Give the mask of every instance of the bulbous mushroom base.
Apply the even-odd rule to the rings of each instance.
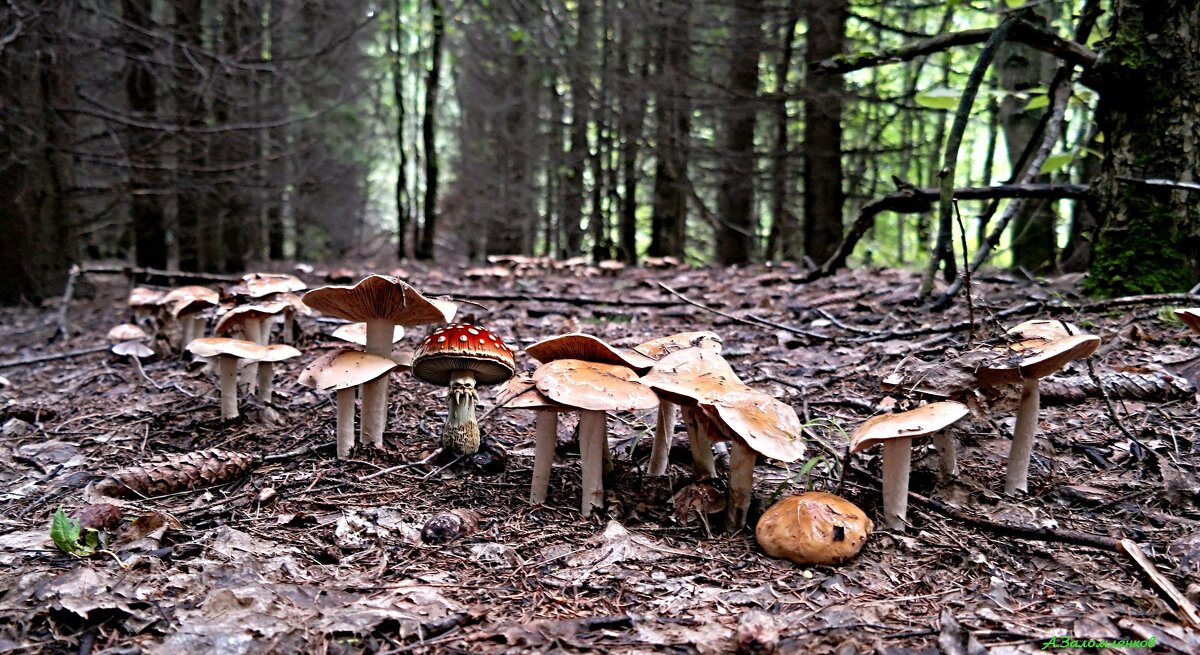
[[[451,374],[447,423],[442,430],[441,441],[442,447],[452,454],[461,455],[475,454],[480,448],[480,432],[475,416],[475,409],[477,398],[474,375],[472,371],[456,371]]]

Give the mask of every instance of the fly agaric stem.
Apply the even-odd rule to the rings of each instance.
[[[656,476],[664,475],[668,465],[670,449],[676,420],[677,406],[672,402],[665,400],[660,400],[656,425],[649,465],[649,474]]]
[[[579,437],[582,471],[582,490],[581,511],[585,517],[589,516],[593,508],[601,507],[603,503],[603,451],[606,447],[607,420],[605,411],[580,410],[579,429]]]
[[[336,391],[336,420],[337,458],[342,459],[347,458],[354,445],[355,435],[354,413],[355,407],[355,394],[357,387],[350,386]]]
[[[754,468],[758,454],[743,442],[735,439],[732,444],[728,477],[728,494],[727,509],[728,525],[730,530],[736,530],[744,527],[752,496]]]
[[[687,430],[693,458],[693,469],[697,479],[708,479],[716,477],[716,472],[712,449],[712,443],[709,437],[707,424],[699,414],[700,410],[696,407],[682,407],[681,411]]]
[[[441,446],[453,453],[467,455],[476,453],[480,446],[480,433],[475,414],[477,396],[474,372],[469,370],[451,371],[448,398],[448,414],[441,438]]]
[[[558,415],[555,411],[538,411],[536,419],[535,461],[532,480],[530,499],[532,503],[537,504],[544,503],[546,499],[550,475],[554,458],[557,439]]]
[[[882,467],[883,479],[883,502],[884,523],[892,530],[903,530],[906,517],[911,460],[912,438],[898,438],[884,442]]]
[[[362,386],[362,430],[361,443],[381,447],[387,418],[387,403],[389,376],[385,375]],[[366,352],[391,359],[392,347],[393,324],[386,320],[366,320]]]
[[[1040,407],[1040,380],[1035,378],[1023,381],[1020,403],[1018,408],[1012,443],[1010,449],[1007,469],[1005,493],[1027,492],[1027,482],[1031,453],[1038,428],[1038,415]]]
[[[230,355],[218,355],[218,364],[221,408],[222,420],[228,420],[237,418],[239,414],[238,407],[238,389],[237,384],[238,358]]]
[[[955,440],[944,430],[934,435],[933,440],[935,447],[939,455],[941,473],[946,477],[955,477],[959,475],[959,470],[957,461]]]

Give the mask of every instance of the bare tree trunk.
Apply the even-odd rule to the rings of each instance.
[[[589,70],[592,60],[594,39],[592,27],[594,0],[578,0],[578,31],[574,49],[569,58],[568,66],[571,104],[569,140],[565,174],[561,187],[562,194],[560,224],[563,233],[562,256],[576,256],[582,252],[583,227],[582,222],[584,175],[589,153],[588,129],[591,89]]]
[[[415,255],[417,259],[430,260],[435,257],[435,243],[436,231],[439,169],[435,125],[444,33],[444,19],[441,0],[430,0],[433,26],[430,67],[428,71],[422,128],[425,156],[425,172],[424,219],[420,240]]]
[[[407,232],[409,228],[409,206],[407,188],[408,149],[405,139],[405,123],[407,119],[403,89],[406,75],[404,64],[404,35],[401,29],[401,0],[392,0],[392,33],[391,68],[393,87],[393,99],[397,114],[395,126],[395,135],[398,158],[398,167],[394,192],[397,209],[397,256],[401,259],[407,258]]]
[[[634,48],[635,33],[628,12],[623,12],[620,24],[622,38],[618,64],[619,74],[624,82],[620,88],[622,145],[620,151],[622,189],[619,224],[619,244],[618,251],[621,261],[632,264],[637,262],[637,191],[639,183],[638,164],[640,144],[644,131],[646,100],[645,87],[649,72],[649,58],[643,45],[642,60],[635,77],[631,61],[635,57]]]
[[[137,266],[152,268],[165,268],[167,263],[167,238],[163,210],[157,191],[161,185],[161,176],[157,171],[161,142],[155,134],[146,129],[131,127],[127,147],[132,168],[129,172],[130,214],[134,238]],[[155,121],[158,108],[157,81],[150,66],[150,59],[153,54],[152,42],[138,34],[132,34],[127,37],[127,56],[125,78],[126,98],[132,115],[135,119],[149,123]],[[131,26],[139,30],[151,30],[153,26],[152,9],[154,4],[149,0],[121,0],[122,16]]]
[[[754,138],[757,114],[758,62],[762,45],[762,0],[743,0],[735,5],[731,19],[733,38],[729,48],[730,98],[724,112],[724,145],[721,155],[724,162],[717,202],[720,224],[715,253],[718,262],[725,265],[745,263],[754,259],[757,231],[754,201],[755,184],[757,175],[757,158],[754,151]]]
[[[791,119],[788,109],[787,84],[794,52],[794,36],[800,15],[800,0],[793,0],[790,5],[780,33],[781,52],[775,68],[775,95],[774,128],[775,134],[774,157],[771,168],[771,224],[764,259],[798,260],[802,257],[801,227],[796,217],[788,208],[789,191],[794,184],[791,173],[789,126]]]
[[[652,212],[652,234],[648,254],[655,257],[671,256],[680,258],[684,257],[688,190],[688,158],[691,104],[688,98],[690,73],[691,28],[691,6],[684,0],[662,0],[657,31],[660,35],[658,50],[655,148],[656,156]]]
[[[805,75],[804,208],[804,242],[807,255],[817,262],[824,262],[834,253],[843,236],[843,202],[841,151],[841,122],[845,92],[841,76],[815,74],[810,67]],[[806,16],[808,40],[806,59],[814,61],[833,57],[843,52],[848,8],[848,0],[831,0],[827,2],[809,2]]]

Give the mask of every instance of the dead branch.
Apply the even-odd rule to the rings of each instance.
[[[1195,191],[1200,191],[1200,184],[1196,183],[1156,178],[1144,179],[1135,178],[1124,176],[1118,176],[1116,179],[1120,182],[1131,184],[1136,184],[1146,186],[1161,187],[1186,190]]]
[[[886,64],[908,61],[923,56],[939,52],[955,47],[983,43],[990,37],[994,30],[989,28],[983,28],[943,34],[907,44],[893,50],[878,52],[861,52],[810,63],[818,73],[841,74]],[[1065,39],[1022,20],[1018,20],[1009,38],[1047,53],[1072,64],[1088,69],[1096,63],[1098,56],[1093,50],[1077,42]]]
[[[81,268],[81,274],[112,275],[124,275],[132,280],[147,281],[152,278],[161,278],[168,284],[175,284],[181,282],[206,282],[210,283],[241,282],[241,276],[216,274],[211,273],[175,271],[133,266],[105,266],[95,265]]]
[[[811,332],[790,326],[769,321],[753,315],[745,317],[739,317],[700,303],[687,297],[659,281],[658,286],[667,292],[679,298],[688,304],[740,323],[762,327],[768,327],[785,331],[794,334],[822,341],[829,341],[832,337]]]
[[[9,368],[53,361],[73,358],[95,353],[107,351],[110,346],[104,345],[79,350],[40,356],[0,362],[0,369]]]
[[[449,296],[457,300],[469,300],[489,302],[502,302],[506,301],[523,302],[549,302],[569,304],[577,306],[594,305],[608,305],[617,306],[662,308],[676,306],[682,303],[672,300],[649,300],[623,299],[616,295],[612,298],[601,298],[524,294],[506,294],[468,293],[448,291],[427,291],[426,294],[433,297]]]

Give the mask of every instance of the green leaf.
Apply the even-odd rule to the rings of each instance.
[[[919,93],[915,96],[915,100],[918,105],[930,108],[949,110],[957,108],[961,94],[960,91],[944,87],[935,87]]]
[[[1024,107],[1024,111],[1039,109],[1049,106],[1049,99],[1047,95],[1036,95],[1031,98]]]
[[[1065,153],[1058,153],[1048,156],[1039,170],[1039,174],[1045,174],[1054,172],[1068,165],[1073,162],[1076,156],[1074,152],[1067,152]]]
[[[1006,5],[1010,8],[1014,8],[1019,7],[1025,4],[1025,0],[1005,0]]]
[[[78,520],[68,517],[60,506],[54,513],[50,532],[51,540],[64,552],[82,557],[90,556],[99,547],[99,540],[96,531],[88,528],[84,543],[80,543],[81,528]]]

